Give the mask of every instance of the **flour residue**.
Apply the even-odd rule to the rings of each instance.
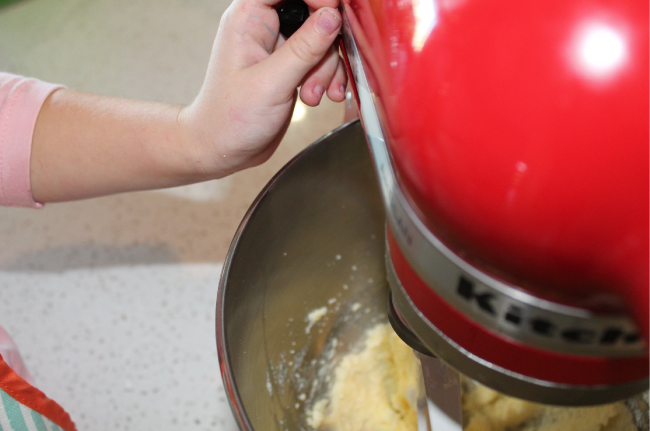
[[[308,324],[305,328],[305,333],[308,334],[310,333],[312,327],[327,314],[327,308],[328,307],[325,306],[312,310],[307,316],[306,320]]]
[[[273,387],[271,381],[271,377],[268,371],[267,370],[266,381],[266,387],[268,392],[270,396],[273,396]]]

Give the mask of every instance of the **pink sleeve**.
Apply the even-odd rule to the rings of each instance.
[[[32,139],[37,117],[44,102],[50,94],[62,86],[46,83],[39,80],[0,72],[0,205],[40,208],[42,204],[35,202],[32,197],[30,185],[30,162]]]

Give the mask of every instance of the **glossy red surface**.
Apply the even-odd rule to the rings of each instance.
[[[631,311],[648,341],[649,204],[648,200],[649,90],[648,2],[644,0],[553,0],[549,1],[405,0],[345,0],[345,6],[380,112],[400,179],[414,206],[431,230],[460,255],[490,273],[545,298],[602,311]]]
[[[393,237],[389,232],[389,243],[390,255],[397,275],[411,299],[428,318],[430,322],[456,343],[477,356],[510,371],[549,382],[573,385],[613,385],[641,380],[648,377],[648,356],[621,358],[589,357],[563,354],[542,350],[516,342],[475,323],[449,305],[422,281],[410,266],[400,251]]]

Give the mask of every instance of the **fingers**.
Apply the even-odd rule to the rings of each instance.
[[[340,13],[336,9],[322,8],[310,16],[305,23],[270,56],[261,63],[268,73],[273,74],[278,90],[291,95],[311,70],[321,63],[339,32],[341,25]]]
[[[345,90],[346,78],[344,69],[336,47],[332,46],[327,54],[316,67],[312,69],[303,83],[300,90],[300,98],[307,106],[317,106],[320,102],[322,97],[326,91],[329,97],[334,101],[342,101],[345,97]]]
[[[278,38],[275,45],[274,50],[275,51],[281,47],[286,41],[286,38],[281,33],[278,37]]]
[[[347,72],[344,66],[343,60],[337,55],[338,59],[338,63],[336,71],[334,76],[327,91],[327,94],[330,99],[335,102],[341,102],[345,100],[346,96],[347,81],[348,79]]]
[[[300,98],[307,106],[317,106],[325,93],[336,71],[338,60],[338,53],[334,51],[333,45],[329,50],[328,54],[324,57],[318,65],[312,69],[305,79],[300,89]]]
[[[303,0],[309,7],[313,9],[311,11],[319,9],[323,7],[337,8],[339,4],[339,0]],[[252,0],[257,4],[269,6],[274,6],[279,4],[283,2],[283,0]]]
[[[317,10],[324,7],[337,8],[339,4],[339,0],[305,0],[305,1],[308,5],[309,6],[315,10]]]
[[[279,34],[279,17],[273,8],[264,5],[255,0],[234,0],[222,17],[218,32],[217,39],[218,44],[223,53],[220,63],[231,66],[237,69],[242,69],[258,63],[268,57],[275,48]]]

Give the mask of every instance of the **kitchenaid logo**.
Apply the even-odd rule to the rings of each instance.
[[[409,230],[409,224],[406,220],[402,215],[401,208],[394,199],[390,204],[391,204],[393,219],[394,221],[393,226],[397,227],[402,239],[406,242],[407,246],[411,247],[413,244],[413,236]]]
[[[472,281],[461,275],[458,281],[456,292],[463,300],[486,315],[503,324],[550,339],[556,339],[573,344],[608,346],[613,346],[618,344],[631,345],[640,343],[640,336],[638,332],[622,325],[603,325],[595,319],[585,319],[578,328],[573,322],[566,323],[561,321],[567,319],[557,318],[553,315],[545,316],[531,316],[527,307],[510,303],[508,298],[491,290],[483,290]],[[593,326],[594,322],[599,324]]]

